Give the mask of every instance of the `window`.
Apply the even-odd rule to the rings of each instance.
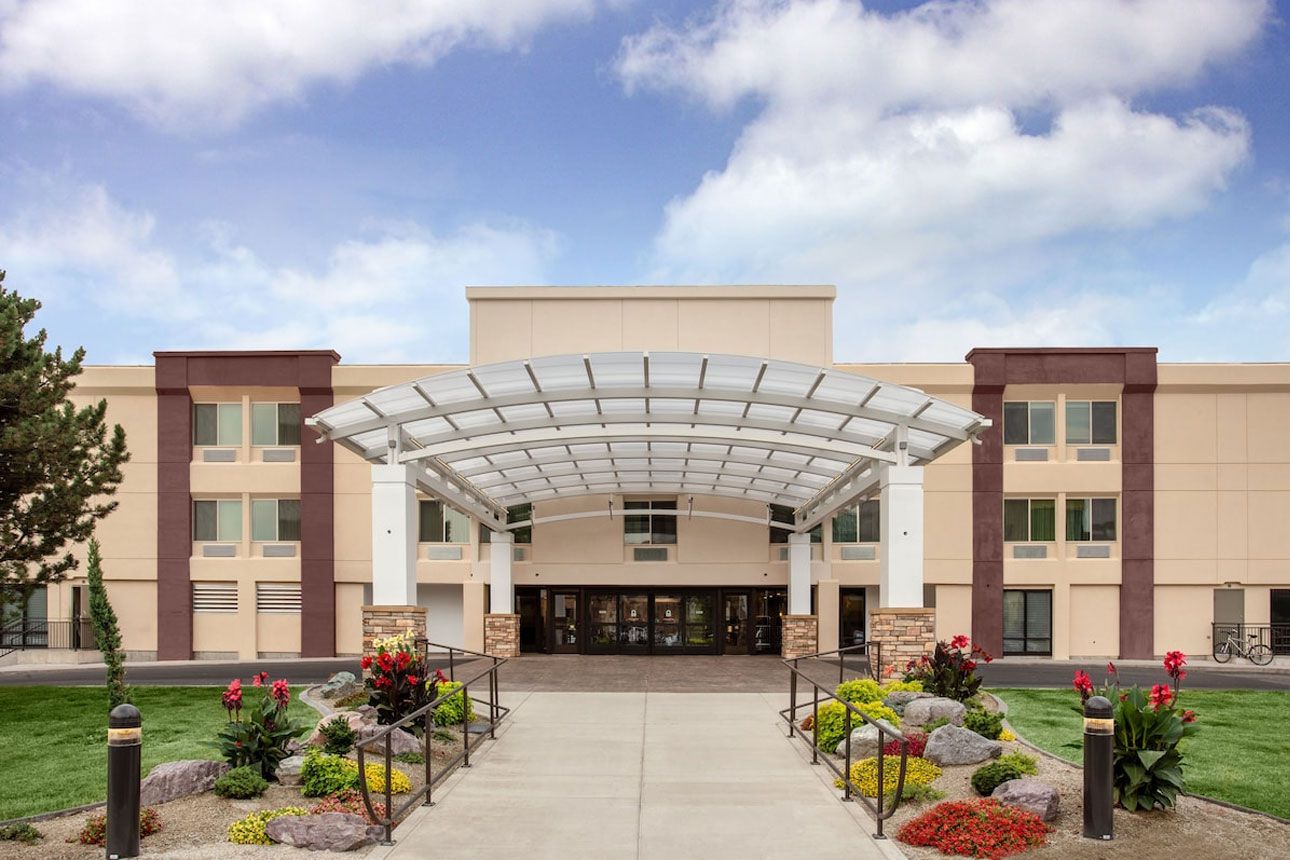
[[[1013,401],[1004,403],[1004,443],[1010,445],[1051,445],[1055,443],[1055,403],[1051,401]]]
[[[786,523],[790,524],[794,522],[793,509],[787,506],[770,504],[771,518],[772,522]],[[774,544],[784,544],[788,543],[789,530],[777,528],[770,528],[769,543]],[[810,532],[812,544],[822,544],[823,523],[816,525]]]
[[[197,613],[236,613],[238,608],[238,591],[236,583],[221,583],[193,582],[192,587],[193,611]]]
[[[1055,499],[1004,499],[1004,542],[1055,542],[1055,523],[1056,503]]]
[[[880,541],[880,525],[879,500],[871,499],[841,511],[833,518],[832,539],[834,543],[876,543]]]
[[[1046,590],[1031,590],[1005,589],[1003,593],[1003,647],[1005,655],[1013,654],[1050,655],[1052,650],[1051,634],[1052,594]]]
[[[242,412],[240,403],[222,403],[218,404],[194,404],[194,444],[198,446],[239,446],[242,441]]]
[[[470,542],[470,519],[463,514],[437,500],[421,500],[419,507],[419,541],[427,543],[446,543],[465,544]]]
[[[300,541],[300,500],[290,499],[256,499],[251,501],[251,528],[253,541]]]
[[[300,407],[299,403],[255,403],[251,405],[252,444],[259,446],[300,445],[300,426],[301,422]]]
[[[1117,440],[1117,404],[1113,401],[1067,401],[1065,409],[1066,429],[1066,444],[1115,444]]]
[[[1101,541],[1116,541],[1116,500],[1112,498],[1074,498],[1066,500],[1066,540],[1074,542]]]
[[[201,500],[193,502],[193,540],[199,542],[214,541],[227,542],[240,541],[242,536],[242,506],[240,500]]]
[[[287,613],[298,614],[301,610],[301,586],[297,583],[256,583],[256,608],[259,613]]]
[[[666,544],[673,545],[677,543],[677,504],[675,500],[626,500],[624,504],[624,540],[626,544]]]
[[[526,503],[507,507],[507,523],[525,522],[532,519],[532,503]],[[532,540],[532,525],[511,530],[515,544],[530,544]],[[480,543],[490,543],[493,530],[480,523]]]

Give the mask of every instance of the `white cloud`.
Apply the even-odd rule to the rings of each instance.
[[[1228,360],[1238,359],[1274,361],[1284,361],[1290,352],[1290,240],[1255,259],[1244,279],[1183,321],[1183,329],[1189,334],[1193,359]]]
[[[398,64],[429,65],[457,46],[477,45],[498,49],[521,48],[539,29],[557,21],[583,19],[594,12],[597,0],[337,0],[323,4],[296,0],[13,0],[0,5],[0,85],[15,88],[44,82],[78,93],[122,101],[136,112],[166,127],[183,127],[191,123],[227,125],[268,104],[301,98],[310,85],[320,82],[347,84],[373,68]]]
[[[939,322],[908,326],[906,320],[927,308],[959,307],[971,327],[973,307],[993,314],[981,336],[1043,338],[1062,323],[1023,294],[1046,271],[1035,263],[1052,243],[1083,236],[1145,229],[1201,210],[1248,157],[1251,134],[1242,116],[1230,109],[1200,105],[1174,116],[1146,111],[1137,103],[1147,95],[1194,84],[1206,71],[1237,56],[1256,39],[1271,13],[1266,0],[1009,0],[928,3],[906,13],[880,14],[848,0],[802,2],[739,1],[719,3],[712,15],[676,28],[661,24],[624,42],[617,67],[627,89],[677,91],[721,111],[749,99],[761,107],[737,140],[726,164],[669,204],[655,244],[655,279],[838,282],[842,315],[865,316],[867,327],[925,340],[890,344],[896,354],[955,358]],[[963,270],[999,272],[998,279],[979,281],[965,306]],[[1033,269],[1029,281],[1010,275],[1018,259]],[[1106,312],[1108,307],[1090,292],[1086,313]],[[839,326],[839,346],[860,346]],[[1077,330],[1115,338],[1086,323]]]
[[[0,224],[0,262],[9,272],[8,286],[98,321],[95,353],[101,361],[112,349],[138,352],[139,346],[111,342],[117,327],[125,325],[152,338],[141,349],[168,348],[334,348],[349,362],[464,360],[469,350],[464,285],[471,283],[544,283],[548,266],[560,249],[554,233],[519,222],[474,222],[442,235],[408,222],[367,224],[359,236],[336,244],[324,260],[276,266],[236,239],[228,225],[206,224],[201,246],[181,253],[163,247],[156,237],[154,217],[120,206],[101,185],[65,188],[66,181],[48,177],[34,184],[49,194],[49,202]]]

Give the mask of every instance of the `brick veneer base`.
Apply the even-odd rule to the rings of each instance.
[[[888,667],[895,667],[896,673],[903,673],[907,663],[933,651],[935,646],[935,608],[881,608],[871,610],[869,640],[881,643],[881,660],[884,670]]]
[[[782,615],[782,657],[790,659],[818,652],[818,617],[811,615]]]
[[[498,657],[515,658],[520,656],[519,630],[519,614],[498,614],[486,614],[484,618],[484,653]]]
[[[363,605],[362,609],[363,654],[374,654],[373,641],[413,631],[418,638],[425,638],[427,633],[426,608],[417,606],[395,605]]]

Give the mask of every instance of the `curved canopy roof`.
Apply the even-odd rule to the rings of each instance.
[[[990,425],[981,415],[911,388],[846,372],[776,360],[721,354],[621,352],[551,356],[471,367],[384,388],[330,408],[307,420],[323,439],[333,440],[372,462],[416,464],[424,468],[424,488],[494,525],[505,522],[506,505],[592,494],[673,492],[749,499],[794,507],[796,528],[805,530],[874,485],[877,463],[927,463]]]

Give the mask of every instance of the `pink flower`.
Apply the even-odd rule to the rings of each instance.
[[[1197,719],[1194,710],[1189,709],[1184,711],[1182,718],[1182,723],[1192,723]]]
[[[1162,706],[1166,707],[1170,705],[1173,697],[1173,692],[1168,684],[1155,684],[1152,688],[1150,696],[1150,704],[1153,710],[1157,710]]]
[[[1086,701],[1092,693],[1094,689],[1090,678],[1088,674],[1081,670],[1077,670],[1074,675],[1073,682],[1073,687],[1081,695],[1081,701]]]
[[[1117,670],[1113,662],[1108,661],[1106,667],[1107,673],[1113,675],[1117,674]]]
[[[288,683],[285,679],[278,679],[273,682],[270,695],[280,709],[288,706],[290,699],[290,695]]]

